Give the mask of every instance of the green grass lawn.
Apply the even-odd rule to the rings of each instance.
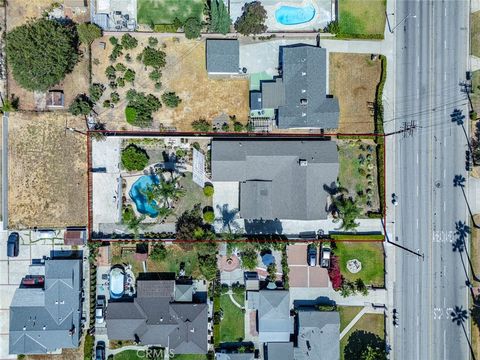
[[[193,209],[194,205],[200,204],[202,209],[206,206],[212,206],[212,199],[205,196],[203,192],[203,188],[193,182],[192,178],[193,176],[191,172],[187,172],[184,177],[179,177],[179,185],[183,187],[185,191],[185,195],[178,200],[175,205],[174,214],[167,217],[166,222],[176,222],[177,217],[181,215],[185,211]]]
[[[141,358],[137,355],[137,351],[135,350],[126,350],[114,355],[113,359],[116,360],[137,360]],[[143,353],[139,353],[142,355],[143,355]]]
[[[386,16],[385,18],[386,0],[338,0],[339,12],[339,19],[340,35],[350,35],[354,37],[357,35],[378,35],[383,36],[385,28]]]
[[[188,18],[193,17],[201,19],[202,17],[204,6],[204,0],[137,0],[137,23],[150,25],[153,24],[172,24],[175,18],[177,18],[183,22]]]
[[[363,308],[360,306],[338,306],[337,308],[339,312],[340,318],[340,332],[344,331],[343,330],[353,319],[361,310]]]
[[[336,242],[336,249],[333,250],[335,255],[339,257],[340,268],[341,272],[345,279],[353,281],[361,277],[366,285],[384,286],[384,254],[382,244],[377,242]],[[361,262],[362,268],[357,274],[353,274],[348,271],[346,267],[347,260],[357,259]]]
[[[340,341],[340,356],[341,360],[349,360],[358,359],[358,357],[345,356],[345,349],[348,345],[350,336],[357,331],[362,331],[373,334],[379,337],[380,341],[384,341],[384,316],[380,314],[364,314],[360,319],[355,325]],[[365,349],[372,337],[372,335],[367,334],[363,333],[363,340],[361,337],[359,343],[362,344],[361,349],[357,346],[356,349],[358,350]],[[356,355],[358,356],[358,351]]]
[[[228,294],[224,294],[220,296],[220,306],[223,311],[223,318],[220,324],[220,342],[234,342],[239,341],[244,338],[244,313],[237,306],[232,303]],[[239,301],[239,297],[236,297],[236,299],[242,306],[244,301]]]
[[[470,33],[471,39],[471,51],[472,55],[474,55],[478,57],[480,57],[480,11],[471,14],[471,35]]]
[[[480,70],[479,70],[472,72],[472,91],[471,98],[473,105],[474,110],[478,113],[480,112]],[[480,38],[479,36],[479,40],[480,42]]]
[[[183,355],[176,355],[172,358],[175,360],[207,360],[207,356],[206,355],[198,354],[188,354],[190,355],[185,354]]]

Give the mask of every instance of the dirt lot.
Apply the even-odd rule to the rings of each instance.
[[[8,200],[9,214],[8,221],[11,228],[24,228],[36,226],[43,227],[61,227],[87,224],[87,175],[86,140],[84,136],[78,133],[66,132],[65,125],[78,129],[84,129],[85,125],[83,118],[75,118],[64,113],[11,113],[9,121],[9,142],[8,149],[9,179]]]
[[[161,90],[156,90],[153,82],[148,76],[152,69],[145,69],[143,65],[136,60],[137,55],[147,46],[149,34],[134,34],[139,41],[137,48],[128,51],[123,49],[124,55],[119,58],[115,64],[120,62],[137,73],[133,87],[138,91],[155,94],[158,98],[166,91],[175,91],[182,101],[176,109],[170,109],[165,106],[153,115],[154,121],[151,130],[158,130],[160,126],[173,127],[181,131],[191,131],[191,121],[203,118],[209,121],[221,114],[235,115],[239,121],[246,125],[249,107],[249,84],[247,79],[211,79],[207,76],[205,54],[205,42],[173,38],[165,38],[159,37],[159,48],[166,52],[166,66],[162,71],[162,86]],[[102,107],[103,101],[109,98],[112,90],[108,87],[96,108],[100,121],[105,122],[108,129],[136,129],[125,122],[125,94],[132,86],[127,83],[123,88],[119,87],[115,90],[119,93],[121,99],[114,109]],[[105,72],[106,67],[111,65],[109,58],[112,48],[107,36],[94,42],[92,46],[93,68],[93,82],[108,84]],[[131,57],[131,62],[127,62],[125,56],[128,52]],[[105,49],[99,46],[99,42],[107,43]]]
[[[43,12],[49,10],[51,5],[56,1],[48,0],[37,0],[33,1],[21,0],[9,0],[7,8],[7,29],[10,30],[17,26],[24,24],[29,19],[37,18],[42,16]],[[88,82],[88,58],[81,55],[79,63],[75,67],[72,73],[68,74],[65,78],[63,82],[53,87],[52,89],[63,90],[65,95],[65,107],[67,108],[74,98],[80,93],[88,92],[89,83]],[[14,80],[11,72],[9,71],[8,78],[9,94],[19,97],[20,101],[19,105],[21,110],[45,110],[45,94],[35,94],[20,87]],[[84,16],[89,14],[86,9],[84,13],[72,14],[71,9],[65,9],[65,15],[69,14],[72,19],[77,22],[84,21],[89,18]]]
[[[329,58],[329,70],[330,68],[329,85],[330,93],[339,99],[340,112],[339,129],[339,133],[373,133],[374,129],[373,106],[375,99],[375,95],[376,87],[380,79],[381,69],[381,64],[380,60],[370,61],[370,55],[330,53]]]

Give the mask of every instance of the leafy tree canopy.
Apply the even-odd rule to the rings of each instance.
[[[146,167],[148,163],[149,157],[145,150],[141,148],[134,144],[130,144],[122,150],[121,155],[121,159],[122,165],[126,170],[131,171],[141,171]]]
[[[202,28],[203,26],[200,20],[196,18],[188,18],[185,22],[183,26],[184,31],[187,39],[195,39],[199,37],[200,37]]]
[[[210,15],[211,19],[210,22],[209,31],[217,33],[226,34],[230,31],[230,27],[232,22],[230,16],[223,0],[211,0],[210,9]]]
[[[52,86],[57,84],[64,78],[66,74],[72,71],[78,59],[77,49],[78,45],[78,41],[77,34],[74,27],[70,26],[65,26],[55,21],[42,18],[17,27],[6,34],[6,52],[9,65],[12,70],[14,79],[25,89],[33,91],[45,91]]]
[[[79,94],[72,103],[69,108],[69,112],[73,115],[77,116],[78,115],[88,115],[91,111],[93,107],[93,102],[89,99],[87,95],[83,94]]]
[[[267,26],[265,25],[265,21],[267,17],[267,13],[265,9],[259,1],[255,1],[250,3],[246,3],[242,8],[243,12],[241,16],[237,19],[234,25],[236,31],[237,31],[243,35],[257,34],[265,32],[267,30]]]
[[[150,126],[153,120],[152,113],[160,109],[162,104],[158,98],[151,94],[145,95],[144,93],[138,92],[132,89],[127,92],[126,97],[128,101],[126,112],[127,122],[135,126],[146,127]],[[135,113],[133,117],[133,112]]]
[[[171,108],[175,108],[181,103],[181,99],[177,96],[175,92],[165,92],[161,97],[161,98],[163,102],[166,106]]]
[[[81,23],[83,24],[78,24],[76,27],[78,35],[80,42],[86,46],[90,46],[92,42],[96,39],[101,37],[102,35],[102,29],[98,26],[96,24],[86,23]]]
[[[249,270],[255,270],[258,264],[257,252],[254,247],[248,246],[242,251],[241,256],[242,263],[243,267]]]
[[[134,37],[129,34],[130,33],[126,33],[122,36],[121,41],[121,43],[123,48],[128,50],[129,49],[134,49],[138,44],[138,40]]]
[[[159,69],[165,67],[166,63],[166,58],[165,60],[166,55],[163,51],[150,47],[146,47],[142,52],[139,57],[142,62],[145,66],[150,66],[156,69]]]
[[[333,199],[333,203],[336,208],[338,212],[339,218],[342,219],[342,223],[341,228],[345,230],[352,230],[359,226],[355,221],[361,214],[361,210],[358,206],[354,199],[350,197],[346,197],[342,194]]]

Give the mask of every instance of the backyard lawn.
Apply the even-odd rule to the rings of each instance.
[[[351,330],[340,340],[340,356],[341,360],[352,360],[357,359],[360,352],[366,350],[367,346],[376,346],[380,347],[385,346],[384,341],[384,316],[380,314],[364,314]],[[352,335],[354,336],[349,347],[349,340]]]
[[[374,285],[380,287],[384,286],[384,253],[382,244],[378,242],[336,242],[333,252],[339,257],[339,262],[341,273],[347,281],[354,281],[360,277],[366,285]],[[346,267],[347,261],[354,259],[360,260],[362,268],[358,273],[354,274],[349,272]]]
[[[357,314],[361,311],[362,307],[360,306],[338,306],[338,309],[340,317],[340,332],[342,332],[345,327],[350,323]]]
[[[471,27],[471,51],[472,55],[474,55],[478,57],[480,57],[480,11],[476,11],[478,12],[475,12],[470,15]]]
[[[135,350],[126,350],[114,355],[113,359],[116,360],[136,360],[140,358],[137,354],[137,351]]]
[[[137,0],[137,15],[138,23],[150,25],[153,24],[172,24],[176,17],[183,22],[187,19],[192,17],[201,19],[204,7],[204,0],[182,0],[181,2],[177,0]]]
[[[340,35],[351,36],[353,37],[361,35],[375,35],[383,37],[386,19],[385,17],[386,7],[386,0],[338,0],[339,14],[339,19]]]
[[[232,303],[228,294],[222,294],[220,297],[220,306],[223,311],[223,318],[220,324],[220,342],[234,342],[243,340],[244,336],[244,314],[242,310]],[[241,305],[244,306],[244,301],[243,297],[238,296],[234,296],[235,300]]]
[[[347,189],[350,196],[357,200],[357,204],[363,209],[363,214],[366,215],[368,211],[379,212],[380,205],[378,192],[377,179],[376,153],[375,150],[376,146],[373,140],[339,140],[338,142],[339,166],[340,164],[338,177],[340,187]]]
[[[207,355],[197,354],[187,354],[189,355],[183,354],[185,355],[176,355],[171,359],[178,360],[207,360]]]
[[[186,250],[178,245],[166,245],[167,254],[165,260],[154,260],[149,257],[146,262],[146,267],[148,272],[173,272],[178,273],[181,263],[184,262],[185,276],[191,276],[194,278],[202,278],[199,268],[198,259],[198,255],[195,249],[190,250]],[[142,262],[135,258],[135,246],[129,245],[125,246],[113,244],[112,246],[112,264],[119,264],[126,263],[132,265],[133,271],[137,276],[139,272],[144,272]]]

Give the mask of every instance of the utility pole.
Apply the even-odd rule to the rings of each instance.
[[[404,121],[402,125],[400,130],[389,133],[386,133],[385,136],[388,136],[398,134],[402,134],[404,138],[409,137],[414,135],[414,130],[416,130],[418,126],[417,126],[415,120],[410,120],[412,121]]]

